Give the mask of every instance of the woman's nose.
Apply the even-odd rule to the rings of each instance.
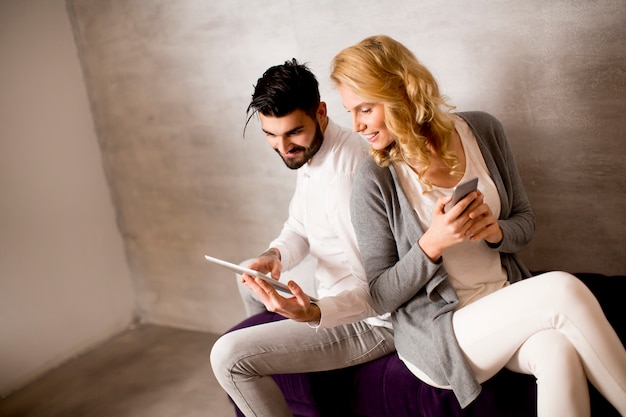
[[[356,132],[360,132],[364,130],[365,128],[365,124],[360,121],[357,117],[354,117],[353,120],[353,131]]]

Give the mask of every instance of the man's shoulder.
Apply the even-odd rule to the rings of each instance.
[[[329,142],[330,147],[328,156],[334,160],[336,165],[348,167],[350,171],[355,170],[359,163],[368,156],[368,145],[359,135],[329,120],[329,125],[328,125],[324,140]]]
[[[329,118],[325,138],[326,136],[338,146],[345,146],[356,149],[363,149],[367,150],[368,145],[362,137],[357,133],[345,127],[338,124]]]

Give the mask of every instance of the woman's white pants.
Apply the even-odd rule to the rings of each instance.
[[[576,276],[563,272],[549,272],[514,284],[489,295],[455,312],[453,321],[456,337],[479,382],[484,382],[504,367],[514,371],[533,375],[537,378],[538,394],[538,416],[590,416],[587,378],[622,415],[626,415],[626,350],[605,316],[598,302],[588,288]]]

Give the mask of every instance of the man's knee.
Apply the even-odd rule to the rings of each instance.
[[[232,337],[232,333],[227,333],[218,338],[214,344],[210,352],[210,361],[212,369],[216,377],[220,382],[226,378],[228,378],[233,365],[233,357],[232,353],[236,350],[236,338]]]

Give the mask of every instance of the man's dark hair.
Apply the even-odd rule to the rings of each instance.
[[[282,117],[296,110],[302,110],[314,119],[320,102],[320,97],[318,81],[314,75],[305,64],[299,64],[297,60],[295,58],[280,65],[270,67],[257,82],[251,101],[247,109],[246,127],[256,112],[265,116],[276,117]]]

